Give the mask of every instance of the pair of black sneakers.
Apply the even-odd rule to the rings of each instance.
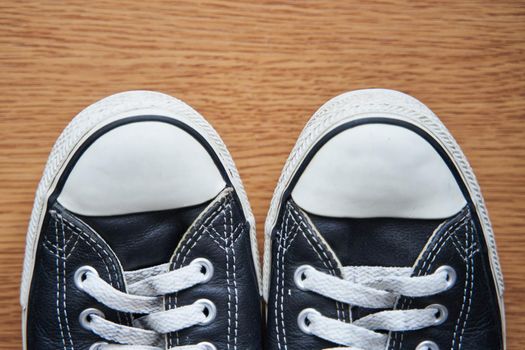
[[[160,93],[137,91],[116,94],[91,105],[74,118],[55,143],[38,189],[29,226],[21,292],[24,350],[223,350],[267,349],[452,350],[505,349],[503,283],[493,233],[480,190],[468,162],[447,129],[427,107],[410,96],[390,90],[372,89],[345,93],[324,104],[307,123],[287,161],[274,194],[265,227],[264,272],[260,271],[254,218],[236,167],[222,140],[202,116],[181,101]]]

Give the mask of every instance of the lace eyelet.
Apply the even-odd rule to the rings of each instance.
[[[426,340],[420,343],[419,343],[415,349],[416,350],[439,350],[439,349],[438,345],[434,342],[432,341]]]
[[[448,309],[444,306],[440,304],[433,304],[426,307],[428,309],[433,309],[437,310],[435,316],[436,320],[435,321],[435,325],[439,325],[443,323],[447,320],[448,316]]]
[[[303,265],[299,267],[295,270],[294,277],[294,281],[296,286],[301,290],[306,290],[305,285],[304,287],[303,281],[306,279],[305,272],[309,270],[315,270],[312,266],[308,265]]]
[[[97,309],[93,308],[88,308],[81,312],[79,316],[79,320],[80,324],[84,329],[88,330],[92,330],[91,323],[91,315],[96,315],[102,318],[106,318],[103,312]]]
[[[212,343],[208,342],[201,342],[197,344],[202,350],[217,350],[217,348]]]
[[[301,311],[298,316],[297,321],[299,328],[306,334],[312,334],[312,333],[309,327],[310,327],[310,320],[308,320],[308,316],[311,314],[322,315],[318,311],[312,308],[308,308]]]
[[[453,287],[457,279],[457,275],[455,271],[451,266],[445,265],[436,269],[435,273],[446,272],[447,276],[446,283],[447,281],[447,290]]]
[[[195,302],[195,304],[201,304],[203,307],[203,311],[202,311],[206,318],[199,324],[202,325],[208,325],[215,319],[217,312],[217,310],[215,304],[211,301],[207,299],[200,299]]]
[[[90,350],[102,350],[102,346],[105,345],[109,344],[105,342],[98,342],[93,344],[92,344],[89,349]]]
[[[74,282],[77,288],[81,290],[84,290],[83,282],[84,282],[87,272],[92,273],[98,276],[98,273],[93,267],[89,266],[83,266],[79,268],[75,271],[74,278]]]
[[[202,272],[204,276],[204,280],[200,283],[205,283],[209,281],[210,281],[213,276],[214,272],[214,268],[212,263],[207,259],[203,258],[196,258],[190,263],[193,264],[199,264],[201,267],[201,274]]]

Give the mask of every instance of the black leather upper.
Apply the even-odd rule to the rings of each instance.
[[[119,119],[98,129],[87,138],[70,157],[47,201],[47,208],[38,239],[27,309],[26,340],[28,350],[88,350],[93,343],[105,340],[80,327],[79,314],[87,308],[96,308],[103,311],[107,320],[129,326],[134,316],[109,309],[75,286],[74,275],[78,268],[87,265],[96,269],[102,279],[121,291],[125,291],[124,272],[171,262],[171,270],[186,265],[198,257],[206,258],[214,264],[214,274],[212,280],[167,297],[166,308],[190,304],[201,298],[211,299],[218,308],[217,320],[206,326],[195,326],[168,337],[170,344],[194,344],[206,340],[214,343],[218,349],[258,349],[262,348],[261,333],[260,299],[251,246],[250,228],[225,168],[213,148],[204,137],[190,126],[173,118],[146,115]],[[224,178],[226,187],[216,199],[196,206],[170,210],[101,217],[79,216],[69,212],[57,203],[57,199],[71,171],[84,152],[103,134],[122,125],[145,121],[154,121],[168,123],[182,129],[196,139],[208,153]]]
[[[452,288],[442,293],[428,297],[414,298],[401,298],[396,305],[396,309],[424,308],[429,305],[436,304],[444,305],[448,311],[448,318],[443,324],[411,332],[395,332],[391,334],[390,349],[394,350],[403,349],[414,349],[422,340],[432,340],[442,349],[460,349],[465,350],[488,349],[503,349],[501,326],[501,320],[497,298],[495,294],[488,258],[487,248],[482,235],[477,228],[470,209],[467,207],[455,217],[447,222],[433,234],[417,262],[413,275],[418,276],[429,275],[441,266],[446,265],[453,267],[457,275],[457,281]]]
[[[251,251],[249,228],[233,189],[227,189],[221,199],[202,212],[198,219],[177,243],[172,259],[171,270],[188,264],[197,257],[207,258],[215,266],[212,281],[191,288],[167,298],[167,309],[179,305],[188,305],[203,297],[216,303],[218,312],[215,321],[206,326],[195,326],[168,337],[170,344],[196,344],[201,341],[211,341],[219,349],[254,349],[261,349],[260,322],[260,302],[256,276]],[[94,267],[103,279],[117,289],[125,291],[122,268],[118,257],[104,239],[75,215],[55,204],[47,214],[39,241],[29,299],[27,329],[28,350],[42,350],[71,349],[87,350],[93,343],[104,340],[81,327],[78,318],[81,312],[88,308],[99,308],[110,321],[131,326],[132,315],[115,312],[101,304],[75,286],[73,277],[76,270],[85,264]],[[157,238],[143,244],[143,248],[154,252],[164,243]],[[119,254],[126,257],[132,250],[134,254],[141,254],[134,250],[137,244],[130,244],[130,252],[126,251],[126,245],[118,245]],[[99,225],[107,229],[118,230],[119,225]],[[127,232],[115,232],[111,235],[122,236]],[[151,221],[151,217],[141,223],[138,228]],[[175,235],[177,230],[168,225],[167,232],[171,229]],[[157,223],[162,226],[162,219]],[[153,213],[154,218],[160,214]]]
[[[137,213],[114,216],[79,216],[79,218],[92,228],[110,245],[117,256],[124,270],[128,271],[161,264],[169,261],[175,249],[186,231],[198,216],[208,206],[209,202],[194,206],[176,209],[142,213]],[[162,244],[156,244],[155,249],[151,249],[153,242],[162,242]]]
[[[189,328],[168,336],[168,346],[195,344],[202,341],[212,342],[219,349],[260,349],[262,342],[260,332],[261,319],[257,280],[252,258],[248,223],[244,220],[240,205],[231,192],[217,202],[203,215],[184,236],[171,260],[170,269],[176,269],[186,265],[196,258],[205,257],[213,263],[214,275],[209,282],[177,293],[166,298],[166,308],[171,309],[177,306],[187,305],[201,298],[210,299],[217,307],[217,319],[208,326]]]
[[[320,236],[316,233],[304,214],[290,201],[286,205],[283,215],[272,239],[272,262],[270,292],[267,308],[267,349],[322,349],[336,346],[336,345],[304,333],[298,328],[297,319],[298,315],[303,309],[313,307],[321,311],[325,316],[341,320],[349,321],[349,309],[347,305],[343,305],[314,293],[300,290],[295,284],[293,278],[295,270],[301,265],[308,264],[319,270],[340,277],[340,270],[330,250]]]
[[[490,269],[486,244],[470,208],[466,208],[454,217],[446,220],[434,231],[435,222],[431,220],[425,224],[418,220],[413,223],[413,228],[422,230],[420,235],[428,237],[426,241],[410,242],[410,236],[405,236],[406,244],[414,246],[418,244],[421,255],[416,265],[413,276],[432,274],[439,266],[448,265],[454,268],[457,274],[457,280],[453,288],[434,296],[418,298],[401,298],[396,306],[397,309],[424,308],[432,304],[443,304],[448,310],[448,319],[441,325],[410,332],[392,332],[388,349],[397,350],[413,350],[423,340],[432,340],[443,349],[473,350],[478,349],[496,350],[503,349],[500,312]],[[334,220],[330,229],[323,225],[324,232],[331,230],[329,234],[321,234],[313,224],[308,214],[302,211],[291,199],[287,204],[273,234],[270,297],[268,302],[267,335],[268,349],[321,349],[338,346],[304,333],[298,328],[297,317],[304,308],[314,308],[326,316],[346,322],[350,321],[349,305],[343,305],[315,293],[301,290],[294,283],[294,272],[300,266],[306,264],[333,275],[340,275],[339,266],[332,252],[354,251],[354,259],[348,253],[342,254],[343,259],[357,265],[367,265],[354,260],[361,255],[366,263],[375,258],[375,266],[387,266],[389,261],[398,256],[395,250],[380,253],[375,246],[359,246],[360,252],[356,252],[353,247],[352,232],[345,232],[342,228],[349,228],[349,222]],[[354,320],[379,310],[352,307],[351,316]],[[366,221],[360,221],[361,234],[366,235]],[[371,232],[378,232],[377,223],[369,226]],[[398,260],[403,261],[403,255]]]
[[[86,350],[94,343],[101,340],[96,335],[80,326],[79,316],[82,311],[89,308],[96,308],[102,311],[107,319],[114,322],[130,325],[131,315],[116,312],[104,306],[76,287],[74,283],[74,275],[78,268],[88,265],[96,269],[100,277],[116,289],[126,291],[122,272],[118,260],[110,248],[96,233],[58,205],[54,205],[48,213],[39,240],[29,299],[27,326],[27,349],[32,350],[54,350],[58,349],[71,350],[75,349]]]
[[[310,219],[319,232],[331,247],[343,266],[365,265],[374,266],[412,266],[433,232],[444,221],[437,219],[418,219],[384,218],[332,218],[309,214]],[[375,254],[370,254],[371,250]]]
[[[442,293],[429,297],[415,298],[401,298],[395,307],[399,309],[423,308],[432,304],[442,304],[448,308],[448,318],[443,324],[415,331],[391,332],[388,348],[392,350],[414,350],[422,340],[434,341],[441,349],[460,350],[503,350],[504,336],[502,318],[487,245],[476,210],[467,187],[450,157],[440,144],[423,130],[412,124],[389,118],[367,118],[342,124],[327,132],[310,150],[303,158],[285,189],[279,204],[279,214],[271,234],[272,243],[266,341],[268,350],[321,349],[340,346],[301,332],[296,319],[304,308],[314,308],[325,316],[347,322],[382,310],[353,307],[341,304],[315,293],[299,290],[294,281],[295,270],[302,265],[310,265],[317,269],[336,276],[341,275],[340,266],[374,266],[415,267],[414,275],[430,275],[441,265],[450,265],[456,272],[458,277],[454,287]],[[335,135],[349,128],[368,123],[380,123],[393,124],[408,128],[427,140],[448,166],[466,200],[466,207],[457,215],[439,220],[386,218],[375,217],[364,219],[348,218],[342,219],[313,215],[303,211],[292,201],[292,192],[296,183],[318,150]]]

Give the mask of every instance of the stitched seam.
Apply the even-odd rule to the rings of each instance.
[[[425,269],[426,265],[429,261],[429,257],[433,255],[433,257],[429,264],[430,266],[434,263],[435,259],[439,254],[445,243],[456,231],[458,229],[462,226],[466,225],[467,223],[464,219],[470,214],[467,212],[454,224],[449,227],[445,233],[441,236],[435,244],[425,260],[419,271],[418,276],[422,274],[420,273]],[[428,266],[426,272],[430,271]],[[439,250],[438,248],[439,245]]]
[[[57,258],[61,259],[62,257],[58,255],[57,250],[52,248],[54,248],[54,246],[50,247],[45,243],[47,242],[43,242],[42,246],[52,255],[56,258]]]
[[[435,260],[446,243],[457,231],[463,227],[466,223],[462,222],[466,215],[448,229],[438,240],[431,251],[424,260],[422,267],[418,272],[418,276],[420,276],[422,272],[423,267],[430,261],[424,273],[428,275],[428,273],[432,267]],[[402,309],[411,307],[413,300],[411,299],[403,302]],[[403,332],[400,336],[399,348],[401,348],[404,340],[405,333]],[[436,250],[439,244],[439,248]]]
[[[463,335],[467,320],[470,313],[473,290],[474,272],[473,255],[471,255],[469,260],[465,259],[466,265],[466,272],[465,285],[463,295],[463,301],[460,313],[456,322],[453,338],[451,349],[452,350],[454,349],[456,342],[456,338],[459,333],[460,335],[458,350],[460,350],[462,346]],[[474,232],[473,228],[469,224],[469,229],[472,246],[474,243]],[[466,305],[468,305],[466,313],[463,324],[460,329],[460,322],[463,317],[465,310]],[[469,244],[468,235],[465,231],[466,244]],[[469,296],[467,301],[467,290],[469,290]],[[465,252],[470,248],[466,248]]]
[[[63,300],[64,316],[66,327],[68,339],[72,349],[74,349],[69,322],[68,318],[67,307],[67,295],[66,272],[66,251],[65,249],[66,245],[64,225],[61,219],[62,236],[62,240],[64,247],[63,255],[64,253],[64,259],[62,259],[63,269],[63,276],[62,274],[63,282]]]
[[[472,304],[473,288],[474,281],[475,275],[474,254],[473,252],[470,256],[471,270],[472,278],[471,278],[469,302],[468,303],[467,313],[463,323],[461,332],[460,339],[459,349],[461,349],[463,338],[464,333],[466,326],[467,321],[470,313]],[[472,227],[471,226],[472,234],[472,239],[474,239],[474,236]]]
[[[58,255],[58,252],[64,253],[64,257],[63,258],[60,254],[59,258],[62,259],[64,258],[67,259],[69,258],[75,249],[78,243],[78,236],[74,243],[71,249],[67,255],[66,255],[68,243],[73,239],[71,238],[65,243],[64,248],[59,248],[61,247],[56,246],[51,242],[47,236],[46,236],[42,242],[43,247],[49,252],[54,255]]]
[[[284,296],[285,274],[285,252],[284,249],[281,255],[281,262],[282,266],[281,271],[280,295],[280,314],[282,326],[283,335],[284,349],[286,350],[287,348],[287,342],[286,331],[284,315]],[[288,234],[285,238],[285,245],[288,238]]]
[[[62,324],[61,315],[62,314],[61,309],[60,303],[61,279],[60,272],[59,257],[57,253],[56,258],[56,275],[57,273],[56,285],[57,289],[56,294],[56,309],[60,332],[60,337],[63,345],[63,349],[66,350],[66,346],[64,332]],[[58,224],[55,218],[55,234],[57,245],[59,240]]]
[[[421,268],[419,270],[417,275],[420,276],[431,257],[432,257],[432,260],[424,273],[428,273],[431,268],[433,263],[443,247],[450,237],[451,237],[463,226],[467,224],[464,220],[471,214],[467,211],[460,219],[453,224],[439,237],[437,241],[424,259],[423,259]],[[397,332],[394,338],[393,342],[392,349],[396,349],[397,341],[399,338],[399,348],[401,348],[404,340],[405,332]],[[412,304],[413,300],[412,299],[408,300],[404,299],[399,308],[400,309],[410,308]]]
[[[282,239],[279,234],[279,240],[277,246],[277,266],[276,277],[277,279],[275,287],[274,313],[275,322],[276,336],[277,340],[278,348],[281,349],[279,319],[278,315],[279,303],[278,304],[279,296],[280,275],[281,265],[280,252],[282,248],[282,243],[279,241]]]
[[[297,222],[292,216],[292,218],[299,226],[302,225],[308,232],[311,237],[315,242],[319,249],[322,253],[324,255],[325,259],[322,258],[313,245],[310,241],[310,239],[305,235],[303,230],[301,229],[303,235],[324,264],[335,277],[336,271],[333,265],[331,260],[328,256],[324,247],[318,240],[314,232],[301,220],[301,222]],[[344,307],[341,307],[341,302],[335,301],[336,307],[337,317],[339,321],[341,318],[341,310],[343,319],[344,321],[346,318]],[[302,216],[294,207],[289,204],[292,211],[300,218],[302,218]]]
[[[466,261],[466,257],[463,251],[466,249],[464,248],[463,248],[461,243],[455,236],[451,238],[451,241],[453,244],[460,257],[465,261]],[[461,249],[462,247],[463,249],[463,250]]]
[[[174,260],[173,265],[177,265],[178,262],[183,252],[184,252],[184,258],[188,253],[190,251],[194,245],[188,249],[187,248],[192,240],[195,239],[196,235],[202,232],[201,230],[205,229],[205,225],[207,225],[215,219],[217,214],[221,213],[224,209],[224,199],[220,202],[219,206],[212,211],[207,218],[202,221],[200,225],[196,228],[192,234],[184,243],[179,251],[176,255]]]
[[[109,277],[110,284],[113,284],[113,276],[115,279],[115,283],[118,289],[122,289],[118,276],[118,271],[115,263],[108,252],[105,247],[101,246],[99,243],[81,229],[66,219],[60,214],[56,213],[57,217],[58,217],[69,227],[76,232],[80,234],[77,237],[81,239],[92,248],[103,262]],[[117,311],[117,317],[121,323],[121,313]],[[131,316],[125,313],[125,317],[131,322]],[[106,257],[105,259],[100,253],[99,249],[102,251]],[[114,275],[111,274],[109,267],[111,267],[113,271]],[[97,250],[94,245],[99,248]],[[108,260],[110,264],[107,263]]]
[[[283,246],[281,257],[281,272],[280,295],[280,314],[283,336],[284,349],[287,350],[288,348],[286,331],[284,314],[285,280],[286,269],[285,268],[285,257],[288,249],[291,245],[297,235],[297,231],[290,230],[289,222],[289,218],[291,218],[290,212],[288,210],[288,214],[284,229]]]
[[[231,246],[233,257],[233,280],[235,296],[235,313],[234,344],[234,350],[237,350],[238,325],[238,318],[239,320],[238,309],[239,305],[238,292],[236,270],[236,259],[235,246],[234,246],[236,239],[234,239],[234,235],[236,230],[233,229],[233,215],[232,211],[230,211],[230,227],[232,231],[231,234],[231,240],[232,238]],[[230,204],[230,209],[232,209]],[[239,235],[238,237],[240,237],[240,233]]]
[[[227,312],[228,316],[228,322],[227,343],[227,348],[230,349],[231,337],[231,298],[230,279],[230,275],[229,268],[230,270],[229,253],[229,249],[227,248],[225,249],[226,267],[227,284],[228,300],[227,304],[228,306]],[[227,236],[228,232],[227,217],[226,211],[224,211],[223,219],[224,239],[227,243]]]
[[[104,247],[102,246],[95,240],[81,229],[76,226],[70,222],[61,215],[57,213],[57,216],[61,218],[65,224],[75,230],[80,234],[79,238],[80,238],[94,249],[93,243],[104,253],[111,263],[111,267],[116,276],[118,276],[117,270],[115,264],[112,260],[110,255]],[[107,271],[110,278],[110,283],[114,283],[111,278],[111,273],[109,270],[108,266],[106,266]],[[117,277],[115,282],[119,289],[121,287],[120,283]],[[95,250],[100,258],[105,259],[96,248]]]
[[[278,235],[277,246],[277,258],[276,260],[277,264],[275,292],[274,309],[275,326],[276,332],[277,344],[279,349],[281,349],[280,333],[278,312],[279,306],[278,299],[279,301],[279,294],[280,276],[281,264],[281,260],[280,256],[282,247],[282,224],[281,222],[280,234]],[[283,327],[284,329],[284,324]]]
[[[286,220],[281,221],[281,227],[278,233],[279,239],[277,242],[278,246],[277,259],[277,272],[276,293],[274,305],[275,320],[276,336],[279,349],[281,349],[280,331],[279,324],[279,316],[283,335],[283,341],[284,349],[287,349],[287,343],[286,330],[284,316],[284,300],[285,292],[284,294],[285,282],[285,270],[284,266],[286,253],[291,244],[297,236],[299,226],[295,224],[290,228],[289,220],[292,216],[289,209],[286,213]],[[280,308],[280,314],[278,311]]]
[[[184,264],[187,256],[195,246],[202,237],[202,235],[196,238],[194,237],[198,234],[206,230],[205,224],[207,225],[215,220],[217,215],[223,212],[225,207],[225,202],[229,201],[231,197],[231,194],[221,199],[217,204],[217,207],[211,211],[205,219],[201,222],[199,226],[194,228],[194,232],[189,236],[183,244],[180,249],[176,254],[173,260],[172,266],[176,266],[181,256],[183,257],[181,264]],[[170,308],[174,308],[178,302],[178,293],[174,293],[176,295],[168,297],[168,304]],[[173,335],[169,334],[167,337],[167,342],[170,347],[173,345]],[[180,339],[179,332],[175,332],[175,338],[177,347],[180,343]],[[194,240],[193,244],[188,248],[189,243]]]
[[[217,244],[218,244],[220,248],[224,250],[224,246],[228,246],[230,245],[229,240],[224,238],[220,236],[216,229],[212,227],[208,228],[207,227],[203,227],[204,232],[208,233],[209,234],[211,239]],[[241,234],[235,235],[239,232],[244,228],[244,223],[238,223],[231,235],[231,237],[235,237],[234,242],[235,242],[242,236]],[[223,243],[219,242],[223,241]]]
[[[279,268],[278,273],[278,282],[276,286],[277,290],[276,297],[276,303],[279,303],[277,308],[277,304],[275,309],[276,323],[276,327],[278,327],[280,316],[281,326],[282,328],[284,348],[287,349],[286,329],[284,319],[284,279],[285,275],[284,262],[284,256],[285,252],[284,249],[287,243],[288,237],[288,231],[289,213],[288,211],[286,220],[281,226],[281,233],[279,236],[280,241],[278,253]],[[281,329],[279,329],[278,338],[278,346],[281,350],[281,342],[279,337]]]
[[[470,270],[469,262],[467,261],[466,260],[465,277],[465,281],[463,293],[463,299],[462,304],[458,318],[456,321],[454,331],[452,343],[451,350],[455,348],[457,333],[458,335],[458,330],[460,322],[463,316],[465,305],[467,301],[467,292],[469,284],[470,276],[469,272]]]

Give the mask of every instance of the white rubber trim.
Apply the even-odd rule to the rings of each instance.
[[[372,117],[383,117],[402,120],[411,123],[427,132],[443,147],[453,161],[466,184],[472,200],[476,207],[488,248],[493,275],[496,284],[504,331],[505,325],[503,295],[504,287],[503,278],[497,253],[494,235],[486,207],[478,184],[474,174],[464,154],[450,133],[439,119],[430,109],[413,97],[397,91],[382,89],[364,89],[345,93],[332,99],[319,108],[305,126],[286,162],[275,190],[265,224],[265,241],[263,283],[264,298],[268,300],[269,291],[271,260],[271,233],[276,222],[278,213],[282,204],[282,197],[295,173],[307,154],[318,141],[331,130],[342,124],[354,120]]]
[[[37,245],[43,219],[45,215],[49,195],[53,192],[57,182],[71,157],[87,138],[102,127],[117,120],[132,116],[151,115],[159,115],[179,120],[198,131],[209,143],[215,151],[226,170],[228,176],[240,199],[244,213],[250,225],[251,247],[259,285],[261,291],[261,281],[255,224],[255,220],[245,191],[236,167],[230,154],[221,138],[213,128],[199,113],[183,102],[175,98],[161,93],[148,91],[128,91],[109,96],[91,105],[79,113],[69,124],[58,138],[50,154],[35,196],[35,201],[28,228],[24,263],[22,276],[20,301],[23,309],[23,327],[25,328],[26,320],[25,316]]]

